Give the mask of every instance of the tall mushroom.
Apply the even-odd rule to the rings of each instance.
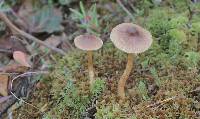
[[[93,35],[79,35],[81,36],[77,36],[74,40],[75,46],[80,49],[83,50],[87,51],[88,59],[88,70],[89,74],[90,84],[93,84],[94,80],[94,75],[93,60],[93,51],[96,50],[100,49],[102,47],[103,43],[101,39]]]
[[[117,25],[114,29],[113,27],[110,37],[111,40],[117,48],[127,53],[128,53],[127,63],[126,68],[124,72],[119,81],[118,86],[118,94],[123,100],[125,97],[125,92],[124,90],[126,81],[128,78],[132,69],[133,65],[133,59],[134,61],[133,55],[136,54],[141,53],[145,51],[151,46],[152,42],[152,37],[150,32],[139,26],[131,23],[124,23]]]

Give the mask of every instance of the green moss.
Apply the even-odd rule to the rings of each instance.
[[[186,25],[189,21],[185,14],[182,14],[178,16],[177,15],[173,16],[175,17],[171,19],[170,22],[170,23],[173,28],[177,28],[186,27]]]
[[[141,98],[144,100],[148,100],[149,99],[148,92],[146,85],[143,81],[140,81],[137,87],[138,94],[140,94]]]
[[[150,10],[150,15],[149,15],[146,23],[145,23],[147,27],[151,32],[153,36],[157,38],[161,35],[165,34],[168,30],[172,28],[172,24],[169,23],[169,14],[172,14],[169,11],[162,8],[159,8],[155,9],[151,11]]]
[[[200,33],[200,22],[196,22],[192,23],[192,30],[195,32]]]
[[[184,55],[186,59],[185,62],[186,60],[186,64],[188,68],[197,68],[198,64],[198,63],[200,60],[200,53],[196,52],[191,52],[193,51],[189,52],[186,52]]]
[[[171,40],[176,40],[176,42],[180,44],[185,41],[186,41],[187,37],[184,31],[182,30],[175,29],[171,29],[170,31],[169,29],[169,36],[173,39]]]
[[[101,79],[96,79],[94,84],[92,85],[91,89],[92,95],[97,96],[102,93],[102,92],[105,88],[105,81]]]
[[[148,0],[140,1],[140,5],[145,2],[145,8],[148,8],[149,15],[145,15],[145,11],[141,11],[137,16],[141,17],[145,21],[144,26],[153,34],[153,44],[149,50],[136,56],[134,63],[134,67],[126,84],[126,98],[123,102],[117,95],[117,85],[121,75],[125,68],[126,64],[127,54],[119,50],[109,41],[105,42],[103,48],[94,52],[94,63],[96,80],[94,85],[90,86],[88,77],[86,53],[78,50],[73,51],[65,57],[56,57],[57,62],[47,82],[49,89],[51,100],[51,105],[49,105],[46,118],[59,118],[80,119],[91,103],[93,99],[97,99],[97,105],[96,103],[97,112],[95,115],[97,119],[137,119],[176,118],[196,118],[199,110],[199,106],[195,106],[198,102],[196,94],[191,94],[190,92],[200,85],[199,83],[200,77],[198,73],[197,67],[199,67],[200,56],[198,52],[198,45],[199,21],[200,19],[199,14],[194,14],[193,18],[189,21],[188,14],[188,10],[185,1],[179,0],[171,0],[163,1],[162,5],[155,6]],[[196,6],[192,4],[192,9],[198,9],[199,5]],[[137,9],[142,9],[143,5]],[[109,23],[107,27],[111,27]]]
[[[75,118],[81,118],[82,115],[86,110],[92,99],[102,93],[102,92],[105,87],[105,81],[98,77],[96,79],[94,85],[90,86],[87,72],[87,61],[85,56],[85,52],[81,52],[77,50],[75,50],[63,58],[59,59],[59,56],[58,58],[56,66],[52,73],[51,72],[52,84],[51,92],[53,95],[53,99],[57,100],[57,102],[53,107],[48,113],[52,117],[57,118],[61,118],[63,114],[65,118],[77,119]],[[94,53],[96,57],[98,53]],[[95,59],[94,63],[96,64],[97,62]]]

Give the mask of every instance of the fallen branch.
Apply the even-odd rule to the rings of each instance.
[[[130,18],[134,21],[136,19],[134,17],[128,9],[124,6],[120,0],[117,0],[117,2],[121,8],[125,11]]]
[[[4,21],[9,28],[10,28],[14,35],[15,34],[19,34],[27,38],[28,39],[29,39],[46,47],[52,50],[53,51],[54,51],[62,55],[63,55],[67,54],[62,50],[55,47],[53,47],[49,45],[35,37],[21,30],[14,25],[7,17],[4,13],[0,12],[0,19]]]
[[[0,47],[0,53],[3,53],[12,54],[12,50],[2,49]]]
[[[146,108],[151,108],[156,107],[160,105],[162,105],[166,103],[171,101],[172,100],[176,99],[177,97],[178,96],[173,96],[173,97],[165,99],[166,100],[159,101],[153,104],[146,106]]]

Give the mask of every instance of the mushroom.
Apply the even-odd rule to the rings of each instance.
[[[77,36],[74,40],[75,46],[80,49],[86,51],[87,51],[88,59],[88,70],[89,74],[90,84],[93,84],[94,80],[94,75],[93,60],[93,51],[96,50],[100,49],[102,47],[103,43],[101,39],[100,38],[93,35],[79,35],[81,36]]]
[[[118,94],[121,99],[124,99],[125,97],[125,83],[129,76],[133,66],[134,54],[136,54],[141,53],[145,51],[151,46],[152,42],[152,37],[150,32],[139,26],[135,24],[129,23],[123,23],[116,26],[116,27],[112,29],[110,36],[111,41],[112,41],[117,48],[127,53],[128,53],[127,63],[126,68],[118,83]]]

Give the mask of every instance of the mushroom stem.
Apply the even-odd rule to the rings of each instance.
[[[126,81],[128,78],[132,69],[133,65],[133,60],[134,58],[132,53],[129,53],[128,56],[127,61],[128,59],[127,63],[126,68],[124,72],[119,81],[118,86],[118,94],[122,100],[123,99],[125,98],[125,87]]]
[[[88,68],[89,74],[90,84],[93,84],[94,80],[94,74],[93,61],[93,52],[91,51],[87,51],[88,59]]]

